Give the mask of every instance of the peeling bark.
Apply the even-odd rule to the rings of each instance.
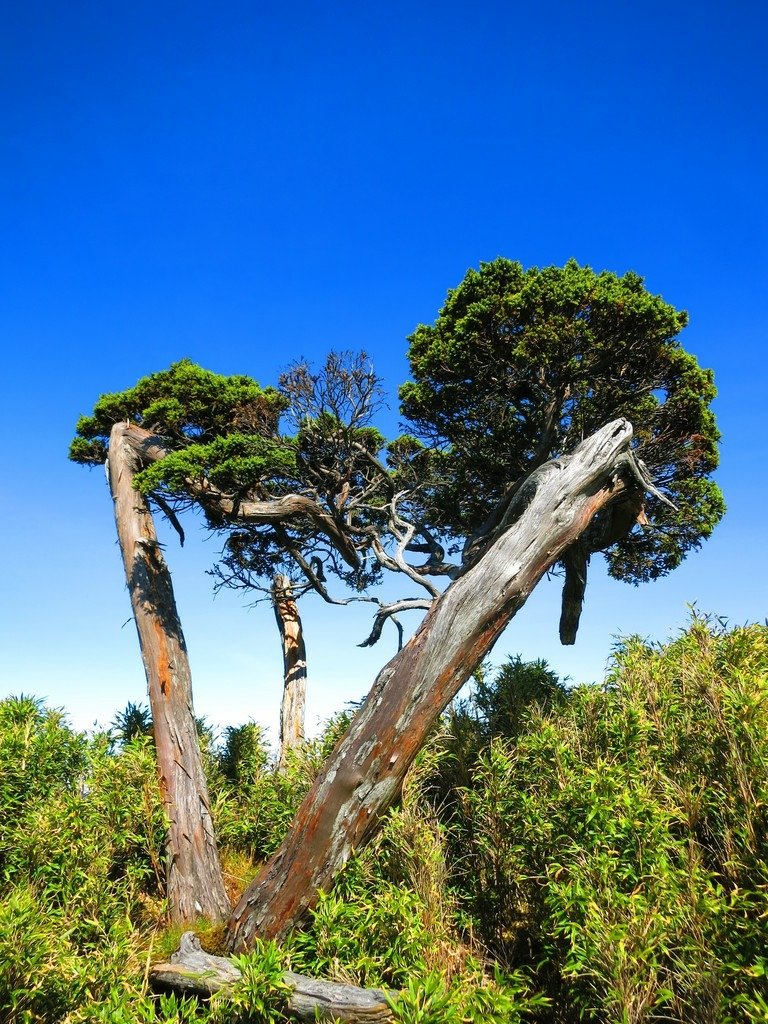
[[[119,542],[148,684],[161,793],[169,824],[167,847],[167,889],[171,919],[176,924],[191,922],[202,916],[218,921],[225,919],[231,910],[225,891],[211,817],[208,793],[201,761],[192,702],[191,679],[186,646],[176,606],[170,576],[158,542],[151,511],[132,483],[140,461],[125,424],[115,424],[110,437],[108,472]]]
[[[301,744],[304,738],[306,686],[307,682],[306,652],[301,621],[289,578],[279,573],[274,580],[272,590],[273,607],[283,647],[284,683],[280,719],[280,751],[278,770],[285,769],[288,752]]]
[[[404,776],[437,719],[545,573],[580,536],[596,514],[625,492],[624,478],[632,474],[631,425],[618,419],[582,443],[571,456],[542,465],[515,491],[515,518],[480,558],[437,599],[413,638],[380,672],[364,704],[298,810],[288,837],[243,895],[228,924],[228,944],[233,951],[247,949],[256,937],[284,937],[312,906],[319,888],[327,889],[352,851],[365,843],[376,831],[378,820],[399,796]]]

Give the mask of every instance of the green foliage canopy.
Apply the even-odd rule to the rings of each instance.
[[[243,375],[227,376],[213,373],[185,359],[171,365],[168,369],[145,377],[123,392],[101,395],[92,415],[81,417],[76,426],[76,436],[70,447],[70,459],[83,464],[101,464],[107,456],[110,432],[114,424],[123,421],[137,425],[162,438],[172,449],[165,458],[144,468],[137,476],[137,484],[143,493],[160,491],[170,498],[178,498],[185,492],[188,480],[205,478],[217,487],[244,491],[266,476],[289,472],[294,462],[293,452],[278,435],[279,418],[286,405],[286,399],[273,388],[262,389],[252,378]]]
[[[468,271],[463,281],[449,293],[434,325],[420,325],[410,337],[409,358],[413,379],[401,388],[402,411],[428,449],[411,444],[411,456],[431,465],[432,481],[427,500],[431,520],[453,537],[465,537],[479,531],[510,485],[547,460],[570,452],[582,439],[616,417],[625,416],[634,426],[637,450],[661,491],[678,507],[676,512],[651,496],[645,506],[652,528],[635,527],[606,552],[612,576],[638,582],[668,573],[709,534],[725,512],[721,492],[709,476],[717,466],[718,433],[710,406],[715,394],[713,376],[679,345],[678,337],[689,317],[646,290],[638,274],[597,273],[571,259],[564,267],[524,269],[519,263],[500,258]]]
[[[379,383],[365,354],[331,353],[319,374],[300,362],[281,376],[278,389],[262,388],[248,376],[220,376],[184,360],[118,394],[101,396],[92,415],[80,419],[69,457],[84,464],[104,461],[113,423],[128,420],[159,437],[166,457],[142,463],[135,484],[169,515],[194,505],[202,507],[210,527],[226,532],[225,549],[215,571],[222,585],[266,590],[276,571],[334,601],[325,585],[328,571],[358,595],[379,580],[383,567],[405,573],[436,597],[430,575],[456,575],[462,568],[445,562],[445,544],[465,545],[465,565],[490,541],[506,506],[525,477],[548,460],[570,453],[584,437],[621,415],[634,424],[636,452],[670,505],[630,484],[563,557],[566,573],[561,638],[573,643],[591,553],[604,551],[612,576],[636,583],[666,574],[709,535],[724,513],[722,495],[713,480],[719,436],[710,406],[715,394],[713,378],[677,341],[688,317],[646,290],[638,274],[598,273],[571,260],[563,268],[526,269],[502,257],[473,271],[449,295],[434,325],[420,325],[410,339],[409,357],[413,379],[401,387],[402,410],[417,436],[403,436],[388,446],[388,467],[381,462],[385,441],[369,420],[380,399]],[[241,513],[246,502],[263,504],[250,518]],[[405,564],[404,553],[427,556],[427,562]],[[283,416],[296,432],[280,433]]]
[[[320,563],[357,591],[376,580],[379,566],[370,567],[360,555],[370,544],[370,529],[390,488],[388,472],[377,458],[385,438],[365,421],[377,399],[378,383],[364,354],[332,353],[320,374],[312,374],[307,364],[297,364],[281,377],[280,388],[263,388],[247,375],[221,376],[184,359],[144,378],[126,391],[100,396],[92,415],[79,419],[69,455],[74,462],[93,465],[105,462],[113,424],[125,421],[156,436],[164,451],[163,458],[143,460],[134,477],[137,489],[157,502],[168,516],[191,506],[201,507],[211,528],[226,532],[225,553],[215,571],[221,582],[232,586],[259,587],[279,570],[303,578],[322,592],[324,576]],[[302,500],[290,514],[279,504],[282,499],[299,495]],[[241,514],[245,502],[262,503],[256,518]],[[295,435],[280,433],[284,413],[294,422]]]

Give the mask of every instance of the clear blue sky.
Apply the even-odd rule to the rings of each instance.
[[[66,462],[74,422],[105,391],[117,390],[185,355],[218,372],[247,372],[266,385],[296,356],[321,358],[329,348],[366,348],[393,397],[385,426],[397,427],[396,387],[406,376],[406,338],[417,323],[433,321],[449,287],[480,261],[503,255],[529,265],[562,264],[570,255],[599,269],[637,270],[650,288],[692,315],[683,343],[716,372],[727,517],[710,542],[667,580],[636,589],[594,576],[576,648],[557,643],[557,587],[543,584],[503,637],[493,655],[541,656],[578,682],[598,679],[617,633],[663,639],[685,622],[687,601],[738,623],[766,616],[765,458],[768,109],[767,16],[759,3],[621,3],[347,3],[58,3],[30,1],[5,6],[0,27],[0,261],[0,327],[4,348],[2,519],[2,692],[32,692],[68,709],[78,726],[107,721],[130,700],[144,700],[145,684],[119,560],[104,476]],[[248,610],[236,595],[213,596],[205,572],[217,549],[202,537],[181,551],[169,536],[168,551],[192,660],[197,710],[217,722],[274,721],[281,691],[277,632],[267,607]],[[362,695],[392,650],[391,634],[370,652],[355,647],[367,632],[367,612],[324,609],[308,600],[302,607],[309,651],[311,721]]]

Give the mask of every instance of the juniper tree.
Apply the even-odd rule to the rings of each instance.
[[[415,431],[390,445],[389,460],[404,525],[400,556],[419,550],[428,557],[422,571],[445,574],[453,582],[437,597],[413,639],[380,672],[367,699],[299,809],[287,839],[244,894],[229,923],[231,948],[246,948],[256,935],[281,936],[296,924],[350,854],[375,831],[377,819],[397,797],[404,775],[435,721],[546,571],[558,563],[566,570],[560,638],[572,643],[578,626],[590,554],[605,551],[612,575],[635,583],[668,573],[709,535],[724,511],[721,493],[710,477],[717,464],[717,431],[710,406],[715,393],[712,376],[676,340],[688,317],[646,291],[638,275],[598,274],[571,261],[563,268],[524,271],[520,265],[501,259],[470,272],[449,297],[434,326],[420,326],[412,336],[409,354],[413,380],[401,388],[402,409]]]
[[[500,258],[471,270],[449,294],[433,325],[420,325],[410,337],[409,360],[413,379],[401,387],[402,411],[415,431],[410,450],[422,473],[431,472],[433,485],[425,491],[428,518],[463,548],[463,562],[471,562],[505,523],[505,513],[522,479],[546,461],[570,453],[582,439],[616,417],[625,417],[634,425],[634,452],[642,460],[660,493],[644,497],[637,491],[605,509],[561,560],[566,576],[561,634],[564,642],[574,642],[590,555],[603,551],[612,577],[636,583],[655,579],[671,571],[709,535],[725,511],[721,492],[710,476],[718,464],[718,433],[710,406],[716,394],[712,375],[677,340],[689,317],[647,290],[638,274],[597,273],[573,260],[560,267],[524,269],[519,263]]]
[[[142,483],[142,476],[155,459],[164,459],[171,451],[180,460],[193,449],[218,443],[230,459],[230,468],[221,472],[253,473],[255,464],[277,467],[283,454],[274,436],[282,402],[274,392],[264,391],[247,378],[222,378],[184,362],[146,378],[125,392],[101,396],[91,416],[80,419],[69,456],[82,464],[106,462],[123,562],[147,678],[161,792],[169,824],[167,844],[167,886],[171,916],[175,922],[189,922],[202,915],[217,921],[230,913],[213,829],[207,785],[200,756],[186,645],[175,602],[170,576],[157,538],[149,496],[165,511],[184,539],[177,512],[193,499],[174,494],[174,508],[162,494]],[[231,441],[247,436],[248,442]]]
[[[638,275],[598,274],[571,261],[563,268],[523,271],[519,264],[500,259],[470,273],[449,297],[434,326],[416,329],[409,354],[414,379],[401,389],[402,408],[414,431],[388,445],[367,421],[372,385],[361,363],[351,378],[341,362],[319,379],[302,363],[283,379],[283,394],[261,389],[247,378],[218,378],[186,363],[147,380],[205,380],[195,417],[186,410],[183,386],[170,399],[155,396],[147,407],[109,395],[80,426],[73,458],[99,461],[117,437],[133,447],[133,485],[175,521],[179,510],[197,504],[211,527],[226,532],[225,570],[246,586],[287,567],[329,601],[329,574],[363,596],[384,570],[394,570],[422,587],[426,595],[380,606],[370,639],[375,640],[386,618],[403,607],[430,609],[414,638],[378,675],[369,697],[300,808],[292,832],[246,893],[229,922],[231,946],[245,948],[257,934],[281,935],[294,925],[355,847],[371,836],[431,726],[547,570],[560,562],[566,573],[561,635],[567,643],[575,636],[590,554],[605,550],[612,574],[636,583],[668,572],[708,535],[723,513],[722,497],[709,476],[717,464],[712,378],[676,340],[688,318],[645,290]],[[294,433],[279,434],[279,415],[292,407]],[[217,401],[216,388],[242,401]],[[443,593],[438,585],[440,576],[451,582]]]

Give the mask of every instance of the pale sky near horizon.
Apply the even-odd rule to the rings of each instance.
[[[690,603],[737,624],[767,615],[763,409],[768,378],[766,355],[768,16],[758,3],[714,4],[486,3],[476,10],[457,2],[375,5],[300,2],[294,5],[31,2],[5,9],[0,34],[0,224],[0,326],[4,345],[6,466],[0,489],[2,564],[0,694],[30,692],[67,709],[78,728],[107,722],[129,701],[145,701],[145,683],[121,568],[104,476],[66,461],[74,424],[102,392],[120,390],[184,355],[220,373],[249,373],[266,386],[296,357],[322,359],[329,348],[368,350],[389,392],[383,428],[397,430],[397,386],[407,377],[406,337],[419,322],[433,322],[446,294],[471,265],[503,255],[529,265],[561,264],[571,256],[598,269],[639,272],[649,288],[691,315],[681,343],[716,373],[723,462],[717,476],[730,510],[711,540],[666,580],[634,589],[594,573],[576,647],[563,649],[557,641],[558,585],[543,583],[501,639],[492,657],[541,657],[576,682],[600,680],[616,636],[634,633],[660,641],[684,626]],[[218,724],[276,720],[281,682],[277,632],[268,606],[249,608],[238,594],[213,595],[207,570],[217,545],[200,533],[181,551],[170,534],[166,544],[194,672],[196,710]],[[369,629],[369,609],[327,609],[308,599],[302,606],[310,668],[309,725],[363,695],[394,647],[394,629],[371,651],[357,648]]]

